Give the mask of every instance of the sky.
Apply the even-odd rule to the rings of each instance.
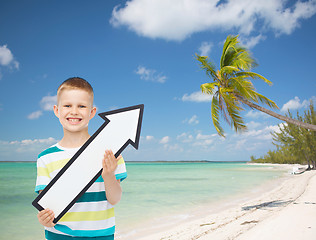
[[[130,0],[84,1],[2,0],[0,6],[0,161],[35,161],[41,151],[59,141],[63,134],[61,126],[53,111],[58,86],[69,77],[77,76],[87,79],[95,90],[95,104],[99,113],[139,104],[145,105],[139,150],[129,147],[122,153],[126,161],[183,160],[234,161],[249,161],[251,155],[258,157],[275,148],[270,131],[277,131],[283,123],[279,120],[247,107],[242,113],[248,127],[247,132],[237,134],[221,119],[226,137],[221,137],[217,134],[210,117],[211,96],[201,94],[199,85],[212,81],[199,66],[194,54],[208,56],[218,68],[224,41],[228,35],[239,35],[239,41],[251,51],[259,66],[252,70],[273,82],[272,87],[259,80],[253,82],[257,91],[276,102],[280,109],[275,111],[282,114],[288,111],[304,113],[310,100],[316,102],[315,60],[316,50],[316,1],[258,0],[228,0],[224,1],[208,0]],[[89,133],[93,134],[101,125],[103,120],[97,115],[89,122]]]

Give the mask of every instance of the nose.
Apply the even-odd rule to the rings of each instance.
[[[76,115],[78,114],[78,108],[75,106],[74,105],[71,109],[71,114]]]

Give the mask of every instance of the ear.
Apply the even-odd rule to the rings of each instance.
[[[57,104],[56,106],[55,104],[53,108],[55,116],[59,118],[59,113]]]
[[[96,111],[96,107],[93,107],[91,111],[90,117],[90,121],[95,115],[97,110]]]

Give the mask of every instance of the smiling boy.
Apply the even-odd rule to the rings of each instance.
[[[102,164],[103,168],[101,176],[95,181],[87,191],[59,221],[57,225],[53,224],[54,214],[52,210],[46,209],[39,212],[37,216],[39,221],[45,228],[45,236],[47,240],[82,240],[86,239],[107,240],[114,240],[115,224],[114,210],[113,206],[120,201],[122,193],[120,181],[126,178],[126,169],[124,161],[121,156],[116,159],[111,150],[106,150]],[[54,106],[54,113],[58,117],[63,129],[63,137],[60,142],[43,151],[38,157],[37,164],[37,178],[35,191],[38,193],[42,191],[59,171],[71,158],[90,137],[88,130],[88,123],[96,115],[96,109],[93,105],[93,100],[94,96],[92,86],[85,80],[78,77],[68,79],[61,84],[57,91],[57,105]]]

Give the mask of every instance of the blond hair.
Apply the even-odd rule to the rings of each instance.
[[[66,80],[58,87],[57,92],[57,102],[62,91],[67,90],[78,89],[83,90],[89,93],[93,98],[94,94],[93,89],[89,82],[82,78],[78,77],[71,77],[73,78],[69,78]]]

